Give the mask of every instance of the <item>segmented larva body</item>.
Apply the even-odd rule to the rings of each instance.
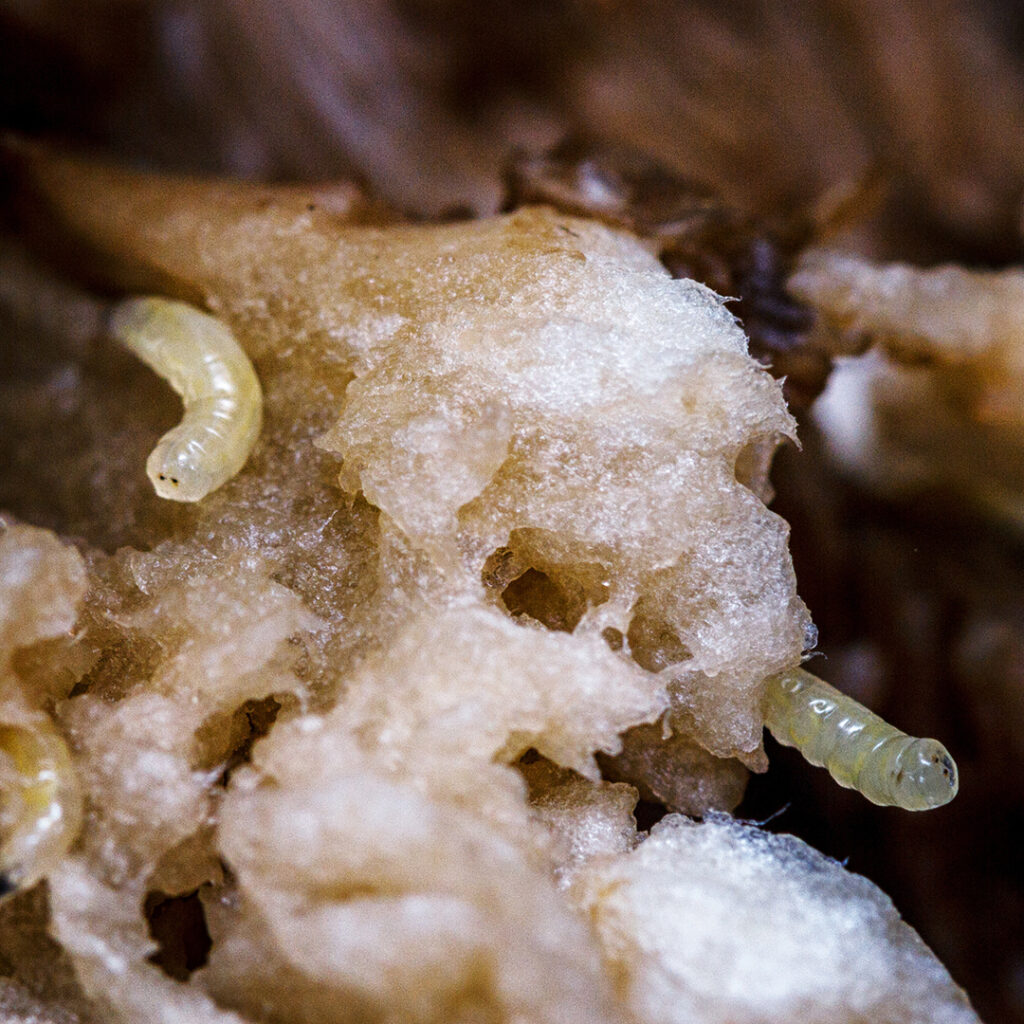
[[[0,725],[0,897],[28,887],[49,873],[66,853],[78,834],[82,818],[82,795],[66,744],[53,725],[41,722],[30,726]]]
[[[957,769],[947,750],[936,740],[911,737],[892,726],[854,700],[802,669],[795,669],[773,677],[768,681],[763,708],[768,729],[781,744],[796,747],[811,764],[825,767],[840,785],[856,790],[873,803],[911,810],[925,810],[943,805],[953,799],[958,789]]]
[[[195,503],[237,474],[248,458],[262,424],[262,392],[252,364],[229,330],[219,320],[183,302],[154,297],[125,300],[114,308],[109,323],[110,333],[169,383],[182,398],[185,413],[180,424],[163,436],[148,458],[146,468],[157,494],[166,499]]]

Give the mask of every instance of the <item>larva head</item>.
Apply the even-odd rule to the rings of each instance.
[[[198,502],[228,479],[232,473],[225,474],[219,465],[213,469],[206,468],[201,453],[196,450],[195,442],[183,436],[177,428],[164,436],[147,459],[146,470],[156,492],[161,498],[184,502]]]
[[[896,805],[908,810],[926,810],[944,805],[956,796],[958,789],[958,774],[955,762],[942,744],[933,739],[919,738],[903,747],[896,759],[893,780],[893,794]]]

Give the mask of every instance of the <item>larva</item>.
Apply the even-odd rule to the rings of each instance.
[[[769,678],[763,706],[767,727],[779,743],[796,747],[811,764],[825,767],[840,785],[856,790],[873,803],[911,810],[925,810],[947,804],[958,791],[957,769],[951,756],[937,740],[912,737],[893,727],[859,703],[802,669],[798,668]]]
[[[50,723],[39,723],[32,726],[0,725],[0,880],[0,898],[31,885],[49,873],[64,855],[78,834],[82,817],[82,795],[66,744]]]
[[[218,320],[183,302],[154,297],[126,299],[112,310],[108,331],[171,385],[182,398],[185,412],[181,423],[162,437],[146,462],[147,473],[158,495],[176,501],[197,502],[238,473],[245,463],[258,436],[262,420],[262,393],[253,366],[227,327]]]

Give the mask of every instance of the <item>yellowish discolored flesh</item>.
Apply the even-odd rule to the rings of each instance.
[[[954,799],[958,789],[958,773],[952,757],[938,740],[912,737],[900,731],[851,698],[799,667],[772,677],[767,683],[764,706],[766,727],[781,744],[796,747],[811,764],[825,767],[840,785],[856,790],[873,803],[916,811],[939,807]]]

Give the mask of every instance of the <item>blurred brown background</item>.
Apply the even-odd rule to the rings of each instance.
[[[544,150],[570,132],[632,147],[717,190],[724,202],[754,217],[800,217],[844,195],[871,194],[843,241],[863,253],[924,263],[947,259],[996,268],[1020,261],[1024,158],[1024,5],[1001,0],[795,0],[791,3],[594,0],[349,0],[0,0],[0,128],[106,152],[135,165],[270,179],[351,178],[412,216],[493,212],[504,200],[503,176],[514,149]],[[1024,872],[1014,836],[1024,817],[1024,535],[965,511],[942,492],[897,505],[861,492],[828,463],[807,420],[802,454],[786,449],[776,466],[776,508],[790,520],[800,589],[819,623],[823,654],[811,667],[909,731],[943,738],[962,767],[961,795],[948,809],[921,816],[874,808],[773,745],[770,774],[754,780],[739,813],[760,819],[790,804],[768,827],[796,833],[881,884],[967,990],[986,1021],[1024,1021]]]

